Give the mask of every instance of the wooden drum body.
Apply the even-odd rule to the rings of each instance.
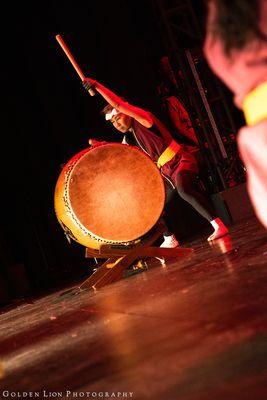
[[[135,147],[114,143],[110,143],[101,146],[85,149],[73,157],[64,167],[58,179],[55,190],[55,213],[66,234],[70,237],[88,248],[99,249],[102,244],[134,244],[154,226],[160,217],[164,208],[165,192],[163,180],[157,167],[147,155]]]

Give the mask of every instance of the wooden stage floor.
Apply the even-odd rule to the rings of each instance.
[[[267,232],[255,219],[251,218],[231,227],[231,235],[212,244],[206,243],[205,236],[183,246],[195,249],[191,258],[172,260],[165,266],[154,260],[147,271],[119,281],[103,288],[97,292],[85,291],[75,296],[64,295],[68,287],[36,299],[32,304],[23,304],[1,312],[0,319],[0,398],[54,398],[106,398],[160,399],[173,400],[256,400],[267,399]]]

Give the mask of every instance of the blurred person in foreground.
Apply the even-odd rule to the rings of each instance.
[[[233,92],[235,105],[244,112],[246,126],[241,128],[238,134],[238,147],[247,171],[247,185],[249,194],[257,216],[263,225],[267,228],[267,0],[207,0],[207,9],[206,36],[204,46],[204,50],[208,63],[213,71],[228,87]]]

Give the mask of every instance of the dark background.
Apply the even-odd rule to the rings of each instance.
[[[90,97],[84,89],[78,76],[55,39],[55,34],[61,34],[85,74],[98,80],[132,103],[150,110],[159,116],[164,117],[156,89],[158,77],[157,72],[160,57],[165,54],[164,39],[155,18],[153,1],[116,1],[42,2],[35,6],[20,4],[15,6],[9,5],[4,15],[8,27],[3,32],[5,52],[3,83],[8,83],[5,98],[6,109],[3,122],[5,143],[2,148],[1,184],[2,188],[1,203],[2,214],[0,228],[1,263],[0,268],[0,286],[3,302],[43,288],[50,288],[74,276],[87,275],[90,261],[84,258],[84,248],[76,243],[68,243],[55,217],[53,199],[55,186],[62,165],[78,152],[87,147],[88,137],[94,137],[117,141],[121,140],[111,126],[106,125],[99,113],[105,102],[99,97]],[[203,24],[204,16],[202,1],[196,1],[200,20]]]

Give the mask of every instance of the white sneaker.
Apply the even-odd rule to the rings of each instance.
[[[176,238],[175,235],[171,235],[169,236],[162,236],[164,237],[164,241],[163,242],[160,246],[160,247],[167,248],[175,248],[179,246],[179,243]]]

